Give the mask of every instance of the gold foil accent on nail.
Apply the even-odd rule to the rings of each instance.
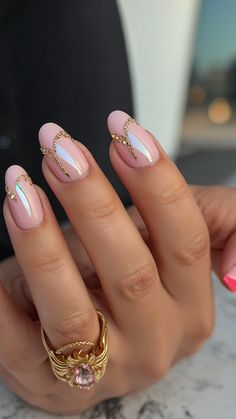
[[[15,194],[10,187],[6,186],[5,185],[5,190],[8,197],[12,200],[16,200],[16,198]]]
[[[22,174],[18,176],[15,182],[15,187],[17,183],[21,181],[25,181],[32,185],[32,181],[30,177],[26,174]],[[6,185],[5,188],[6,193],[8,197],[12,200],[17,200],[16,195],[16,194],[10,187]]]
[[[70,134],[63,130],[60,130],[55,136],[53,142],[53,150],[49,149],[51,148],[40,147],[40,149],[43,155],[46,155],[58,165],[63,172],[67,177],[70,177],[69,173],[66,170],[59,159],[58,158],[56,154],[56,144],[58,143],[59,139],[63,137],[69,139],[77,146],[76,142],[75,141],[71,136]]]
[[[15,182],[15,184],[19,182],[19,181],[23,181],[23,180],[27,182],[31,185],[33,184],[31,183],[33,183],[31,178],[26,174],[21,174],[23,175],[18,176]]]
[[[130,152],[135,159],[137,159],[137,155],[136,155],[134,150],[128,137],[128,128],[131,123],[137,123],[134,118],[130,117],[129,117],[123,126],[123,130],[125,135],[111,134],[112,140],[115,142],[117,142],[127,146]]]
[[[57,164],[67,177],[71,177],[70,176],[66,171],[64,167],[61,163],[57,156],[56,155],[52,150],[48,148],[40,147],[40,149],[43,155],[46,155]]]
[[[62,130],[58,132],[54,138],[53,145],[54,152],[56,153],[56,145],[61,137],[70,138],[68,139],[72,140],[72,138],[66,131]]]

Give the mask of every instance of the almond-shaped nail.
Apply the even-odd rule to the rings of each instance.
[[[53,123],[47,123],[40,128],[39,135],[39,139],[42,153],[46,156],[47,162],[50,168],[59,180],[63,182],[70,182],[84,178],[87,174],[89,169],[89,165],[87,160],[79,146],[72,138],[72,137],[59,126]]]
[[[149,133],[143,128],[131,117],[127,113],[120,111],[113,111],[108,118],[108,127],[116,148],[123,161],[131,167],[143,167],[153,165],[157,162],[160,156],[157,146],[157,143]]]
[[[5,189],[7,194],[9,206],[14,219],[19,228],[25,229],[29,229],[35,227],[40,224],[43,220],[43,211],[40,199],[31,179],[23,168],[17,165],[13,165],[8,168],[6,172],[5,179]]]
[[[235,292],[236,292],[236,265],[234,265],[225,275],[223,279],[224,282],[227,287],[228,287],[230,291]]]

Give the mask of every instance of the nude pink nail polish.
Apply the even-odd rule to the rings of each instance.
[[[131,167],[135,168],[153,165],[157,162],[160,156],[157,146],[157,142],[155,143],[151,135],[144,129],[132,118],[124,112],[120,111],[113,111],[108,118],[108,128],[110,132],[116,148],[123,161]]]
[[[223,279],[224,282],[231,292],[236,292],[236,265],[234,265],[226,274]]]
[[[42,153],[46,156],[47,162],[50,168],[59,180],[63,182],[69,182],[84,178],[87,174],[89,169],[89,165],[85,156],[77,143],[73,140],[71,136],[67,133],[59,126],[53,123],[47,123],[41,127],[39,134],[39,138]]]
[[[32,181],[25,170],[19,166],[15,165],[9,167],[6,172],[5,179],[6,184],[5,189],[7,194],[9,206],[14,219],[19,228],[25,229],[29,229],[35,227],[41,223],[43,219],[43,211],[41,203],[37,192],[35,188],[32,183]]]

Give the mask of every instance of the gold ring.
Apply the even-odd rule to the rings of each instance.
[[[104,316],[101,311],[96,310],[99,320],[101,330],[98,342],[78,341],[67,344],[57,349],[52,349],[49,345],[49,340],[44,330],[41,325],[41,335],[43,344],[47,352],[52,369],[53,372],[58,379],[67,383],[72,387],[76,387],[82,389],[90,389],[93,385],[101,380],[105,373],[108,360],[108,332],[107,323]]]

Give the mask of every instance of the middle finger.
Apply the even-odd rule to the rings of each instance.
[[[74,143],[68,135],[56,124],[51,123],[43,125],[39,133],[39,138],[45,157],[43,164],[43,171],[47,181],[66,211],[86,250],[94,265],[101,282],[104,291],[109,301],[109,306],[118,324],[125,330],[132,334],[134,329],[137,337],[137,327],[145,328],[157,313],[159,305],[158,301],[162,295],[162,289],[155,263],[150,251],[132,222],[120,200],[109,182],[86,148],[80,144]],[[144,317],[142,309],[146,309]]]

